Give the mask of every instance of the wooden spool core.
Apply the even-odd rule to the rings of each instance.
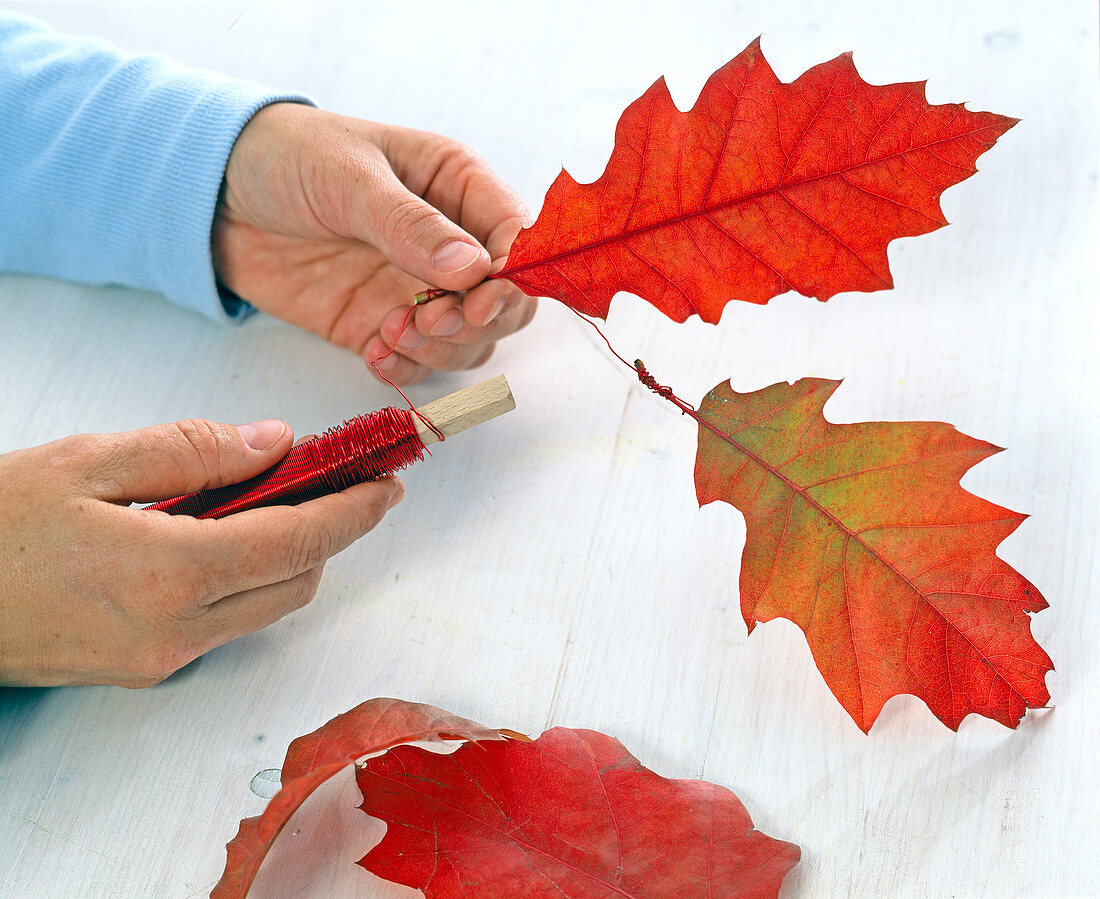
[[[419,407],[417,411],[429,420],[446,438],[515,409],[516,404],[505,376],[500,374]],[[423,421],[413,416],[418,434],[425,445],[440,442],[438,437]]]

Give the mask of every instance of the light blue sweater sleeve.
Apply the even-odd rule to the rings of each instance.
[[[34,19],[0,10],[0,271],[32,273],[95,284],[117,284],[158,291],[177,302],[221,319],[243,317],[250,307],[216,285],[211,253],[211,231],[215,207],[229,153],[239,132],[262,106],[279,101],[310,102],[302,95],[273,93],[260,85],[182,67],[160,56],[131,56],[100,40],[63,36]]]

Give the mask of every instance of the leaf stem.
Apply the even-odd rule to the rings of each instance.
[[[596,323],[569,305],[564,304],[583,321],[592,326],[603,340],[612,354],[621,362],[635,372],[640,382],[649,389],[679,408],[682,414],[688,415],[717,436],[732,444],[737,445],[730,437],[722,432],[708,421],[691,405],[676,395],[671,388],[659,384],[647,370],[642,360],[636,359],[633,365],[618,353]]]

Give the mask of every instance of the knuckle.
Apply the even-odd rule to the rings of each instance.
[[[315,595],[319,586],[323,572],[323,563],[300,575],[296,580],[295,588],[290,605],[291,610],[297,610],[309,604]]]
[[[145,689],[156,685],[159,681],[155,679],[136,675],[130,675],[129,677],[117,679],[114,683],[118,686],[132,690],[136,690]]]
[[[385,233],[402,236],[411,235],[421,235],[438,227],[441,214],[423,202],[413,198],[409,198],[393,207],[386,213],[382,226]]]
[[[211,475],[221,469],[223,448],[220,432],[215,423],[202,419],[187,419],[176,422],[173,426],[184,447],[189,447],[200,461],[207,476]]]
[[[137,679],[137,686],[142,687],[151,686],[161,682],[194,659],[196,654],[190,647],[181,642],[171,639],[161,639],[148,642],[131,660],[130,670]]]
[[[467,347],[456,347],[453,351],[443,354],[439,354],[429,360],[430,370],[449,372],[460,371],[471,367]]]
[[[495,342],[462,347],[461,350],[439,359],[435,367],[440,370],[447,371],[457,371],[475,368],[485,363],[495,350]]]
[[[495,343],[491,343],[486,345],[481,354],[473,363],[470,367],[473,368],[479,367],[488,361],[495,351],[496,345]]]
[[[175,632],[189,627],[209,610],[211,604],[219,595],[213,585],[213,576],[203,571],[151,566],[136,579],[135,588],[124,597],[116,600],[115,604],[119,611],[152,627],[168,628]]]
[[[190,616],[189,610],[199,607],[206,600],[215,595],[216,574],[209,565],[202,564],[200,558],[178,555],[183,548],[175,541],[167,540],[161,522],[149,515],[148,520],[139,517],[133,524],[132,538],[134,548],[141,553],[144,563],[135,574],[136,582],[130,594],[129,606],[133,609],[143,609],[175,619]]]
[[[299,517],[297,524],[291,530],[288,543],[287,564],[293,576],[321,565],[330,555],[330,542],[326,534],[303,517]]]
[[[164,575],[158,579],[159,594],[149,594],[159,596],[170,605],[170,611],[175,613],[174,617],[190,617],[187,612],[200,607],[212,594],[212,576],[206,567],[196,565],[178,567],[170,576]]]
[[[215,424],[205,419],[185,419],[175,423],[179,436],[199,454],[204,457],[219,454],[221,450],[220,432]]]
[[[435,369],[427,365],[404,357],[396,368],[386,373],[387,378],[395,384],[402,386],[412,386],[423,382],[432,374]]]
[[[441,169],[452,169],[463,171],[485,167],[486,164],[480,155],[461,142],[447,137],[441,144],[439,149]]]
[[[537,303],[524,296],[524,300],[519,303],[520,309],[518,319],[517,330],[526,327],[533,319],[537,310]]]

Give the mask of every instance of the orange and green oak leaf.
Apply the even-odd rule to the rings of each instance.
[[[701,419],[695,481],[700,506],[722,499],[745,515],[747,534],[740,574],[741,609],[748,627],[783,616],[801,627],[827,685],[862,730],[869,730],[888,698],[907,693],[919,697],[952,730],[972,711],[1015,727],[1027,708],[1041,707],[1050,699],[1044,682],[1052,661],[1032,637],[1029,615],[1048,605],[1035,587],[995,554],[996,548],[1025,517],[970,494],[958,484],[963,473],[1000,449],[938,422],[878,422],[836,425],[824,419],[823,406],[840,382],[809,378],[740,395],[724,382],[708,393],[698,411]]]
[[[536,223],[519,234],[498,277],[510,279],[528,294],[555,297],[581,313],[604,318],[616,291],[633,292],[681,323],[694,313],[714,324],[730,300],[760,303],[791,290],[823,301],[842,291],[873,291],[892,287],[886,244],[898,237],[923,234],[947,224],[938,202],[942,191],[975,173],[975,161],[1017,120],[955,104],[929,105],[922,82],[870,85],[859,76],[849,53],[811,68],[789,85],[778,80],[756,41],[710,77],[691,111],[678,111],[662,78],[626,109],[617,126],[614,148],[604,173],[592,184],[579,184],[563,169],[549,190]]]

